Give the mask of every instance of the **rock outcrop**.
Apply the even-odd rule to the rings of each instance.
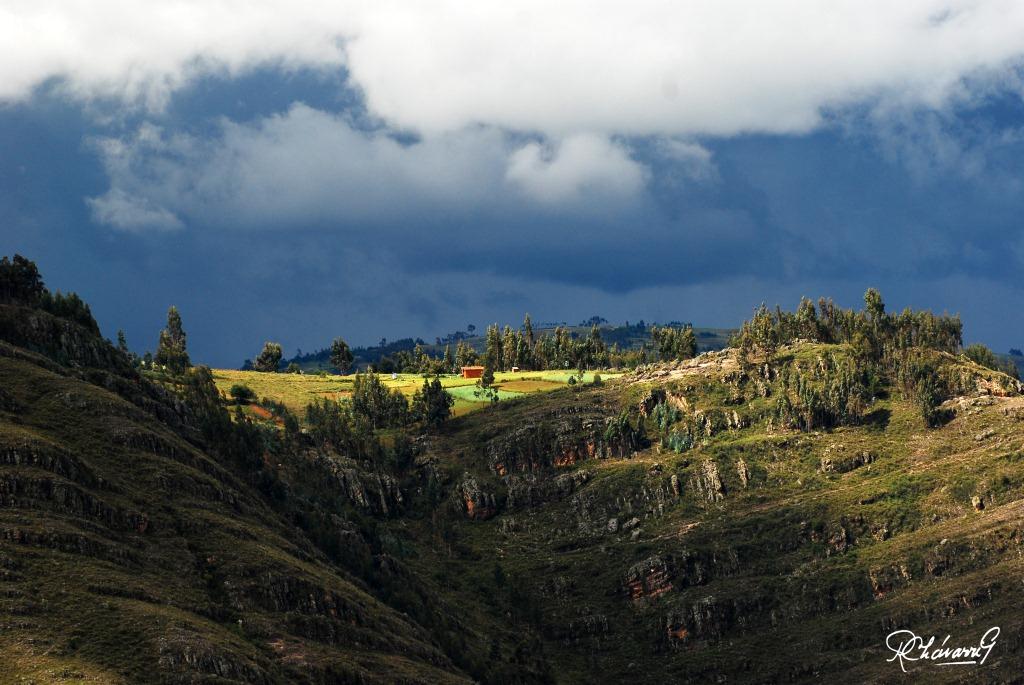
[[[719,473],[717,463],[712,460],[707,460],[702,462],[699,470],[692,480],[692,487],[698,495],[708,503],[714,503],[724,499],[726,492],[725,487]]]
[[[557,412],[548,418],[537,420],[491,440],[487,443],[486,452],[492,471],[500,476],[546,470],[574,465],[585,460],[600,458],[626,458],[641,447],[635,436],[609,435],[608,426],[613,419],[590,411],[582,412],[571,407],[566,410]]]
[[[467,473],[455,489],[453,493],[457,507],[462,511],[467,518],[477,520],[485,520],[494,516],[497,512],[497,507],[495,495],[483,490],[476,479]]]
[[[669,561],[660,556],[652,556],[630,567],[624,576],[623,583],[627,596],[634,601],[645,599],[653,599],[671,591],[673,587],[670,575],[671,571]]]

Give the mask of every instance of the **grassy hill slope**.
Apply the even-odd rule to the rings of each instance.
[[[986,665],[968,669],[909,663],[915,678],[929,682],[1014,682],[1024,665],[1019,607],[1024,600],[1024,399],[1019,381],[948,352],[914,348],[907,368],[926,369],[933,407],[886,375],[868,382],[864,396],[850,391],[860,352],[849,345],[795,341],[754,362],[738,350],[711,352],[686,362],[643,367],[616,380],[515,397],[449,421],[439,433],[353,435],[317,424],[294,430],[225,413],[212,377],[194,369],[174,392],[139,376],[116,350],[87,329],[36,309],[0,304],[0,682],[495,682],[906,682],[885,646],[886,635],[899,627],[969,645],[994,625],[1003,631]]]
[[[887,391],[873,402],[862,425],[807,432],[772,426],[768,400],[754,390],[754,379],[743,380],[733,350],[575,393],[564,390],[508,407],[497,407],[461,418],[450,436],[434,445],[430,454],[460,487],[454,508],[464,514],[446,534],[447,542],[416,560],[420,569],[440,569],[453,582],[453,593],[486,592],[510,612],[522,611],[542,635],[561,682],[813,682],[829,675],[844,682],[904,682],[884,645],[886,634],[900,627],[974,644],[991,625],[1003,630],[990,662],[977,670],[917,665],[917,676],[932,682],[1014,682],[1022,666],[1020,605],[1024,522],[1024,406],[1017,381],[948,354],[935,353],[942,372],[958,376],[966,392],[945,402],[953,417],[945,426],[929,429],[915,404]],[[705,436],[692,448],[679,453],[659,443],[633,451],[605,427],[623,410],[653,414],[659,404],[676,406],[682,416],[699,417]],[[828,354],[843,354],[842,346],[800,344],[779,353],[779,365],[816,364]],[[410,540],[428,534],[414,528]]]
[[[205,451],[188,411],[179,401],[121,368],[72,366],[73,352],[89,347],[70,345],[65,366],[54,361],[61,349],[51,344],[79,336],[96,350],[108,349],[102,341],[92,340],[74,325],[35,311],[0,304],[7,337],[28,344],[34,322],[64,334],[36,339],[34,347],[50,356],[0,342],[0,653],[4,658],[0,682],[79,680],[98,682],[464,682],[468,680],[418,624],[374,598],[364,584],[330,562],[297,528],[273,510],[262,494]]]

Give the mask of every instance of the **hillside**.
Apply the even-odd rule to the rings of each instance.
[[[492,557],[507,576],[523,579],[537,604],[535,620],[557,657],[562,682],[586,682],[599,672],[603,682],[814,682],[830,673],[846,682],[903,682],[884,645],[885,635],[899,627],[976,642],[992,624],[1003,628],[998,650],[984,672],[986,682],[1013,682],[1021,667],[1019,617],[1024,468],[1024,404],[1017,382],[946,355],[941,361],[973,388],[946,403],[957,415],[940,429],[928,429],[913,403],[890,396],[875,401],[864,425],[805,432],[770,428],[758,419],[765,401],[736,393],[739,368],[732,350],[564,398],[544,397],[528,408],[462,418],[457,435],[433,452],[456,479],[463,472],[466,519],[453,528],[453,552],[423,559],[423,568],[442,565],[466,587],[486,583]],[[621,407],[643,408],[650,415],[660,406],[674,406],[698,419],[706,437],[683,454],[655,446],[634,452],[601,430],[587,430],[588,416],[600,426]],[[821,345],[802,344],[781,351],[781,360],[814,362],[833,350]],[[977,682],[977,673],[921,667],[929,682]],[[548,435],[557,451],[544,452]]]
[[[1024,399],[1020,382],[929,341],[951,339],[943,319],[830,314],[816,341],[750,326],[755,343],[679,362],[645,366],[618,379],[513,398],[448,421],[439,432],[358,432],[328,412],[306,417],[304,426],[255,421],[224,406],[211,374],[201,367],[163,386],[137,374],[125,356],[81,322],[30,305],[0,305],[0,681],[217,683],[652,682],[906,682],[884,641],[898,627],[974,645],[989,627],[1001,627],[998,643],[984,666],[957,669],[910,662],[907,668],[927,682],[1014,682],[1021,670],[1022,542],[1024,538]]]
[[[336,566],[270,504],[267,497],[207,451],[190,407],[125,369],[104,362],[118,359],[114,349],[73,323],[22,307],[0,307],[0,435],[0,653],[4,656],[0,682],[332,682],[469,682],[438,646],[413,620],[375,599],[364,583]],[[42,332],[32,339],[22,332]]]

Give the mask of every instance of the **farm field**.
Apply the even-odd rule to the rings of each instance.
[[[242,384],[252,389],[260,401],[265,398],[282,403],[299,416],[304,416],[305,407],[316,399],[325,398],[337,401],[351,396],[355,376],[273,373],[220,369],[212,371],[218,390],[227,397],[233,385]],[[555,390],[567,386],[574,373],[570,371],[531,371],[527,372],[496,372],[494,385],[500,400],[513,399],[524,395]],[[476,380],[453,375],[441,376],[442,384],[455,399],[453,412],[457,417],[487,405],[488,399],[475,396]],[[419,374],[399,374],[393,379],[390,374],[382,374],[381,378],[388,387],[398,389],[410,398],[423,384],[424,377]],[[593,383],[595,372],[605,381],[618,377],[622,373],[600,371],[584,373],[582,383]]]

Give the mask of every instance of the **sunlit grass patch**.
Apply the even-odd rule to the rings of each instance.
[[[350,398],[353,390],[354,376],[276,373],[217,369],[213,371],[215,384],[225,397],[230,397],[231,386],[244,385],[252,389],[258,402],[265,398],[283,404],[291,411],[302,416],[306,406],[316,400],[325,399],[338,401]],[[571,377],[579,380],[578,371],[550,371],[500,372],[495,374],[495,387],[500,400],[508,400],[527,394],[550,391],[565,387]],[[486,405],[491,401],[489,397],[478,395],[477,379],[469,379],[456,375],[440,376],[443,387],[457,400],[452,413],[459,416]],[[399,390],[409,398],[423,385],[424,378],[421,374],[381,374],[380,378],[386,387]],[[586,372],[581,382],[585,384],[592,383],[596,374],[607,381],[622,374],[611,372]]]

